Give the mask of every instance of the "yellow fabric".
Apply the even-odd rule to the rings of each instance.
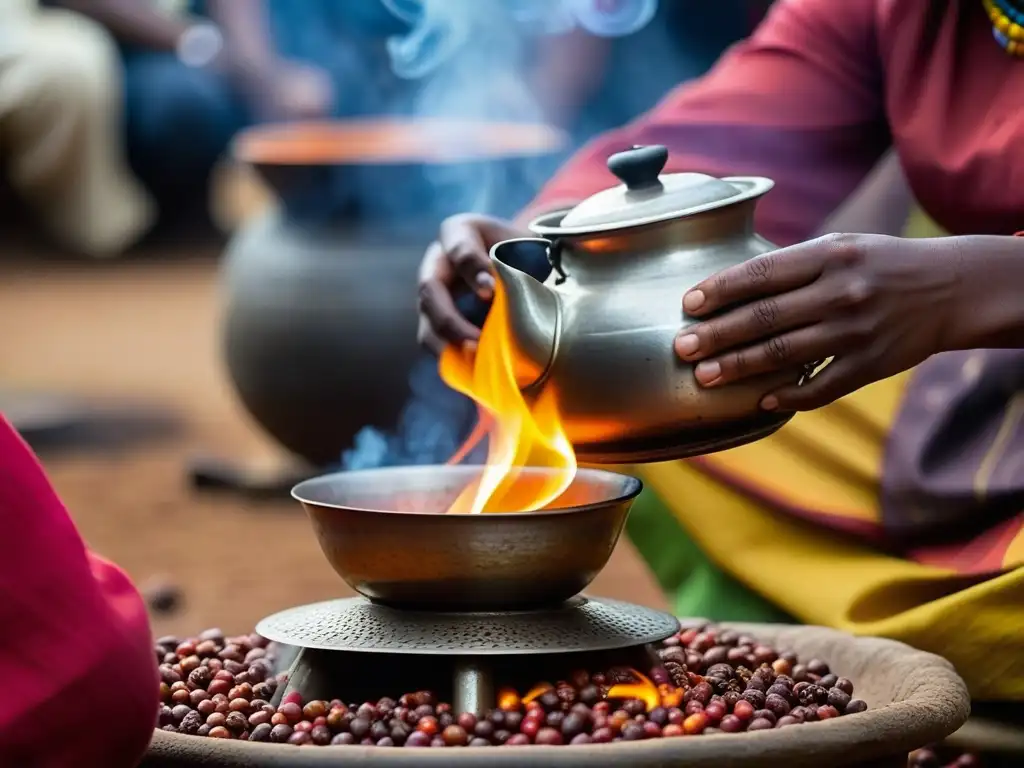
[[[636,468],[710,559],[731,576],[805,623],[829,626],[859,634],[889,637],[948,658],[964,677],[974,697],[983,700],[1024,700],[1024,571],[1021,567],[992,578],[966,577],[886,555],[849,538],[776,511],[709,474],[697,464],[672,462]],[[771,438],[703,460],[770,489],[790,503],[871,521],[877,514],[876,491],[885,437],[908,379],[905,375],[874,384],[820,411],[799,415]]]
[[[796,416],[788,425],[768,439],[734,450],[705,457],[702,461],[712,467],[743,477],[789,502],[813,511],[872,522],[877,522],[876,493],[885,438],[896,413],[908,376],[904,374],[866,388],[824,409]]]

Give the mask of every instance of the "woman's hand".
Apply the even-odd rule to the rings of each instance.
[[[428,247],[420,266],[418,298],[420,317],[418,334],[420,342],[437,351],[446,343],[460,344],[479,339],[479,329],[463,317],[456,306],[455,297],[460,292],[471,291],[485,301],[490,301],[493,296],[494,281],[489,256],[490,247],[504,240],[530,236],[530,232],[503,220],[479,215],[464,214],[448,218],[442,223],[437,240]]]
[[[912,367],[933,354],[953,347],[947,326],[959,321],[954,317],[964,244],[973,238],[906,239],[869,235],[832,235],[772,252],[718,273],[689,290],[682,299],[685,313],[704,320],[683,330],[674,345],[681,359],[697,363],[695,374],[701,386],[715,387],[756,375],[813,365],[833,357],[830,363],[802,386],[788,386],[766,396],[760,405],[766,410],[808,410],[821,407],[859,388]]]

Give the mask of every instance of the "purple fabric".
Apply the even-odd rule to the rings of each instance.
[[[885,453],[880,493],[883,527],[898,540],[914,539],[916,543],[979,532],[1016,515],[1024,505],[1024,350],[975,350],[938,355],[922,364],[912,378],[892,427]]]

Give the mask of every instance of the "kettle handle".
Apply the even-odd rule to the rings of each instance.
[[[557,276],[555,282],[556,285],[562,285],[569,277],[565,271],[562,262],[562,257],[563,241],[556,238],[550,242],[547,251],[547,259],[550,266]]]
[[[668,160],[668,148],[663,145],[651,145],[647,146],[635,146],[631,149],[611,155],[606,162],[609,170],[619,178],[630,191],[647,190],[662,186],[659,177]]]

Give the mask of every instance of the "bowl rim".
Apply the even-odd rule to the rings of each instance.
[[[332,509],[371,515],[388,515],[423,518],[465,519],[469,520],[485,518],[515,519],[545,517],[587,512],[633,501],[642,491],[644,486],[642,480],[634,475],[589,467],[577,467],[575,477],[586,475],[624,478],[628,483],[624,492],[608,499],[584,504],[525,512],[521,511],[493,512],[478,514],[452,514],[434,511],[388,510],[344,505],[312,500],[303,494],[303,488],[315,484],[325,484],[336,478],[349,477],[355,474],[378,474],[384,476],[408,473],[426,474],[431,472],[456,470],[467,472],[477,469],[477,465],[410,465],[335,472],[314,476],[295,485],[290,492],[291,497],[307,508]],[[527,470],[546,471],[544,467],[520,467]]]

